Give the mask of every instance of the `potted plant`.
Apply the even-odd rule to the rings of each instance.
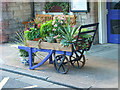
[[[27,40],[31,40],[38,41],[40,38],[41,37],[39,28],[37,28],[36,23],[34,27],[27,28],[29,29],[24,32],[25,33],[25,37]]]
[[[63,39],[62,38],[60,35],[55,35],[57,36],[52,37],[56,39],[57,43],[61,43],[59,42]]]
[[[61,44],[64,46],[69,46],[77,39],[75,37],[78,33],[77,32],[79,28],[75,27],[77,26],[71,27],[68,23],[66,28],[65,26],[63,30],[60,30],[61,35],[62,39],[60,43]]]
[[[19,55],[21,59],[21,61],[24,65],[28,65],[29,63],[29,53],[27,51],[20,49],[19,51]],[[32,56],[32,62],[34,65],[34,56],[35,56],[37,55],[33,53]]]
[[[74,26],[76,25],[73,26],[69,25],[70,18],[68,18],[67,23],[67,25],[62,28],[64,29],[60,29],[59,32],[62,38],[61,42],[59,43],[63,45],[63,46],[67,46],[67,47],[71,45],[73,43],[74,48],[79,48],[74,46],[76,46],[76,45],[74,45],[75,40],[76,41],[78,33],[79,33],[79,29],[81,25],[78,27]],[[80,38],[81,40],[84,39],[84,43],[80,43],[82,42],[80,40],[77,44],[77,46],[79,46],[83,48],[81,49],[87,48],[85,47],[89,47],[89,41],[90,43],[92,39],[92,35],[88,34],[80,34],[79,40]],[[85,28],[84,27],[81,31],[81,32],[85,32],[90,31],[89,29]]]
[[[54,34],[50,33],[48,37],[47,35],[46,38],[44,40],[50,43],[55,43],[56,41],[55,37],[54,39]]]
[[[17,44],[18,45],[23,46],[27,46],[27,39],[25,37],[24,31],[18,31],[15,33],[15,37],[13,42]],[[29,64],[29,53],[27,51],[20,49],[19,50],[19,55],[21,59],[21,62],[26,65]],[[34,57],[36,54],[34,52],[32,56],[33,56],[32,60],[34,64]]]
[[[47,12],[63,12],[63,14],[68,14],[69,10],[69,2],[46,2],[45,6],[42,8]]]

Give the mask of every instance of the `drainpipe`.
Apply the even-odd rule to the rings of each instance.
[[[34,0],[32,0],[31,5],[31,15],[32,21],[35,17],[34,12]]]

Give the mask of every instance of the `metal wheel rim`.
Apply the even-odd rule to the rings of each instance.
[[[56,61],[55,59],[54,61],[54,66],[56,70],[60,73],[65,74],[69,71],[70,67],[70,65],[67,57],[62,55],[59,55],[54,58],[58,59],[56,58],[60,57],[62,58],[60,58]],[[63,58],[61,59],[65,58],[64,59],[61,64],[60,62],[61,60],[59,59]],[[65,64],[67,64],[67,68],[66,69]],[[61,71],[61,68],[65,70],[63,71]],[[66,61],[66,62],[65,63],[65,61]]]
[[[80,58],[81,54],[81,52],[80,51],[76,51],[72,53],[78,52],[80,55],[78,58],[77,56],[73,59],[72,60],[73,56],[74,55],[70,56],[70,61],[72,66],[76,68],[80,68],[79,69],[83,67],[85,64],[85,56],[83,54],[80,60],[77,60]],[[77,65],[76,66],[76,64],[77,64]]]

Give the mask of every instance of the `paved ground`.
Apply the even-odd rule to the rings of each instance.
[[[9,70],[17,72],[22,73],[43,79],[47,80],[47,81],[70,86],[81,88],[118,88],[118,45],[116,44],[111,44],[97,45],[93,45],[90,51],[86,54],[86,58],[88,59],[84,68],[80,69],[76,69],[71,66],[70,70],[69,70],[68,74],[60,74],[56,72],[53,65],[48,63],[49,62],[44,63],[43,65],[38,68],[34,70],[29,70],[29,68],[28,66],[24,66],[20,61],[20,59],[18,55],[18,49],[15,48],[10,46],[7,44],[2,44],[4,45],[0,45],[0,56],[1,58],[0,63],[2,63],[2,65],[0,67],[6,70]]]

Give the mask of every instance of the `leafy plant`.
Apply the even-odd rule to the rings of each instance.
[[[17,31],[15,34],[15,36],[13,42],[18,45],[25,46],[27,46],[27,40],[24,34],[24,31]]]
[[[89,44],[92,40],[92,35],[87,33],[84,33],[84,34],[80,34],[80,37],[78,37],[82,40],[79,42],[78,40],[77,45],[79,46],[83,49],[87,49],[85,48],[89,47]],[[91,31],[87,28],[82,28],[81,31],[81,33],[84,32]]]
[[[40,30],[38,28],[32,27],[30,29],[25,31],[24,34],[25,32],[25,37],[29,40],[34,40],[36,38],[40,38],[41,37]]]
[[[24,57],[28,57],[29,55],[27,51],[20,49],[19,52],[19,56]]]
[[[44,40],[48,41],[46,42],[55,43],[56,41],[56,39],[54,37],[55,35],[50,33],[49,36],[47,36]]]
[[[44,38],[47,36],[49,36],[49,33],[52,33],[53,26],[52,25],[52,20],[48,21],[44,22],[46,23],[41,24],[40,33],[41,37]]]
[[[79,27],[77,28],[76,26],[72,27],[69,25],[70,17],[69,17],[67,22],[67,26],[65,27],[63,28],[65,29],[61,29],[60,32],[63,39],[62,39],[60,43],[64,45],[65,46],[71,46],[69,45],[73,43],[71,42],[74,42],[76,40],[75,35],[76,37],[78,33],[75,33],[78,31]]]
[[[61,29],[63,29],[63,28],[66,24],[66,19],[63,14],[61,15],[55,15],[53,18],[52,24],[53,26],[53,31],[57,36],[60,32],[58,31]]]
[[[18,45],[23,46],[27,46],[27,38],[25,36],[24,31],[18,31],[15,33],[15,37],[13,42]],[[28,57],[29,55],[27,51],[19,49],[19,55],[22,57]],[[37,54],[34,53],[31,55],[35,56]]]
[[[29,53],[27,51],[20,49],[19,51],[19,55],[22,57],[29,57]],[[32,56],[36,56],[35,52],[34,54],[33,52]]]

